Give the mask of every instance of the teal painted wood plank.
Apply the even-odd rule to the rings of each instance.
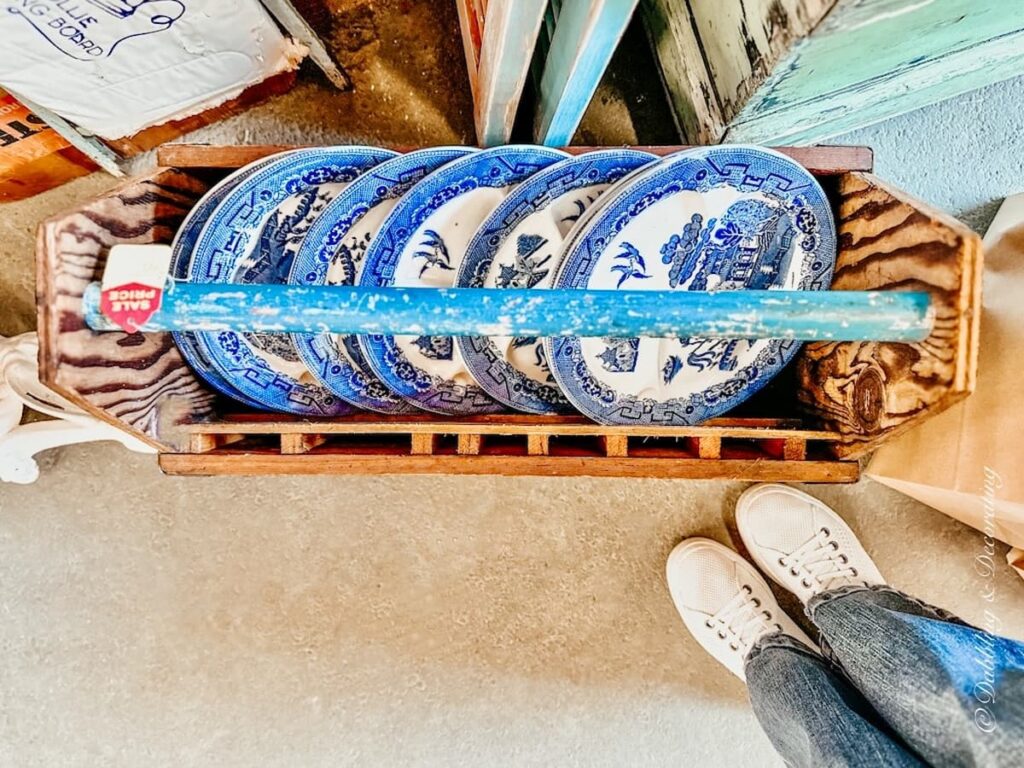
[[[480,57],[474,113],[478,140],[483,147],[495,146],[509,142],[522,92],[529,74],[530,63],[547,6],[547,0],[490,0],[487,6]]]
[[[625,30],[639,0],[563,0],[541,82],[538,109],[534,129],[534,141],[549,146],[564,146],[569,144]]]
[[[648,291],[487,289],[376,288],[357,286],[306,287],[282,285],[219,285],[178,282],[165,294],[160,309],[141,330],[170,330],[310,333],[328,331],[346,334],[461,336],[465,335],[639,337],[775,338],[825,341],[852,340],[921,341],[929,336],[934,320],[929,294],[923,292],[793,291]],[[100,283],[92,283],[82,299],[87,323],[96,330],[116,330],[100,311]]]
[[[813,34],[796,46],[764,83],[729,128],[725,140],[738,142],[804,144],[814,143],[1024,73],[1024,4],[1019,0],[862,0],[841,3]]]

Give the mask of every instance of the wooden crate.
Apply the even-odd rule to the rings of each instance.
[[[783,148],[818,176],[834,202],[840,247],[834,284],[836,290],[927,290],[937,309],[936,327],[928,339],[916,344],[856,342],[806,344],[785,374],[731,416],[694,427],[602,427],[579,417],[503,415],[456,419],[431,415],[388,417],[372,414],[320,421],[249,412],[214,395],[184,363],[169,334],[94,333],[83,324],[81,297],[85,285],[100,278],[109,248],[116,243],[169,242],[189,208],[226,171],[284,148],[165,145],[158,154],[162,168],[41,224],[38,242],[38,298],[41,380],[85,409],[158,447],[162,469],[173,474],[415,473],[703,478],[852,483],[859,475],[858,459],[882,442],[966,397],[973,390],[977,356],[982,258],[979,237],[962,224],[917,202],[871,175],[872,153],[859,147]],[[682,147],[657,147],[650,150],[664,155]]]

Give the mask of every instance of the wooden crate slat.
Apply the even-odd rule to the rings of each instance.
[[[688,479],[722,479],[758,482],[780,481],[818,483],[853,483],[859,478],[859,463],[847,461],[793,461],[619,458],[560,456],[443,456],[437,455],[415,456],[332,455],[328,454],[280,455],[215,452],[208,454],[163,453],[159,458],[160,467],[165,473],[177,475],[201,475],[356,474],[426,474],[573,477],[577,476]]]
[[[284,433],[280,435],[281,453],[291,455],[299,455],[304,454],[321,445],[328,439],[324,434]]]
[[[411,453],[414,455],[430,455],[434,453],[436,447],[438,435],[429,433],[411,433]]]
[[[235,169],[277,153],[302,147],[299,145],[272,145],[224,146],[180,143],[164,145],[157,150],[157,158],[159,166],[181,168],[212,168]],[[809,147],[774,147],[779,151],[787,155],[816,175],[824,176],[841,174],[851,171],[872,171],[874,163],[873,151],[869,147],[855,146],[813,146]],[[692,145],[670,146],[640,146],[634,148],[661,156],[692,147]],[[580,154],[600,148],[583,146],[562,147],[571,154]],[[414,147],[396,146],[391,148],[397,151],[411,151]]]
[[[482,447],[482,435],[474,433],[459,433],[457,439],[457,453],[460,455],[476,455],[480,454]]]
[[[832,431],[805,429],[784,425],[764,427],[744,424],[742,419],[720,424],[710,423],[696,427],[600,425],[585,419],[566,418],[562,423],[556,419],[535,421],[536,417],[513,414],[504,414],[498,417],[492,416],[485,420],[448,420],[433,418],[421,421],[411,421],[404,417],[392,420],[380,417],[326,421],[286,420],[214,421],[189,425],[188,429],[193,432],[209,434],[243,432],[247,434],[310,433],[339,434],[393,434],[397,433],[447,435],[524,435],[537,434],[567,436],[605,436],[696,437],[724,436],[755,439],[799,436],[806,440],[837,440],[841,435]]]

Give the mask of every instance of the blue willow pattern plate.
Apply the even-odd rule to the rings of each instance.
[[[603,208],[566,254],[556,282],[557,288],[696,290],[772,289],[817,290],[829,288],[835,260],[836,238],[830,203],[812,174],[780,153],[755,147],[722,146],[675,154],[639,176]],[[725,412],[762,388],[798,352],[798,341],[760,338],[747,340],[564,337],[545,341],[555,377],[569,400],[591,419],[608,424],[694,425]]]
[[[336,194],[340,187],[332,186],[330,194],[324,192],[326,185],[348,184],[362,173],[398,153],[371,147],[337,147],[295,151],[252,172],[230,191],[211,214],[194,249],[189,280],[201,283],[266,283],[286,281],[294,248],[267,244],[267,222],[274,233],[273,242],[290,242],[293,228],[299,236],[324,200]],[[270,333],[249,334],[226,330],[195,333],[198,344],[212,365],[237,390],[266,409],[311,416],[335,416],[352,412],[352,407],[317,382],[299,358],[287,335]]]
[[[591,152],[553,164],[516,187],[484,222],[470,244],[456,283],[459,287],[494,288],[549,288],[553,283],[565,236],[606,189],[629,173],[658,159],[653,155],[640,151],[611,149]],[[572,408],[557,385],[549,369],[542,339],[535,337],[472,336],[456,339],[471,376],[491,397],[515,409],[537,414],[573,412]]]
[[[188,213],[175,235],[172,246],[171,277],[177,280],[186,280],[189,274],[193,252],[206,221],[222,200],[250,174],[290,153],[280,153],[237,170],[213,186]],[[172,335],[179,350],[191,368],[217,391],[254,408],[263,409],[262,405],[234,388],[226,378],[219,373],[202,350],[194,332],[174,331]]]
[[[441,147],[417,151],[388,160],[363,174],[330,203],[306,235],[292,264],[289,283],[303,285],[354,285],[358,283],[367,249],[380,230],[381,223],[403,195],[424,177],[445,164],[475,151],[465,147]],[[396,395],[372,373],[364,360],[355,336],[325,332],[313,334],[292,334],[292,341],[300,357],[312,373],[329,389],[343,399],[357,406],[378,412],[395,414],[419,410],[406,400]]]
[[[360,284],[365,286],[452,287],[469,243],[481,223],[507,195],[511,188],[540,170],[568,156],[563,152],[542,147],[504,146],[475,153],[451,163],[429,175],[407,193],[390,214],[366,253]],[[395,392],[425,410],[452,415],[494,413],[503,408],[472,380],[452,337],[374,335],[359,335],[359,344],[372,371]]]

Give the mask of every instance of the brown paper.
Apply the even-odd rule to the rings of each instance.
[[[49,189],[70,180],[92,172],[96,168],[93,163],[6,91],[0,88],[0,203],[21,199]]]
[[[1024,548],[1024,366],[1024,193],[1007,199],[985,237],[985,269],[977,384],[975,392],[966,400],[879,449],[868,466],[867,475],[1014,547]]]

